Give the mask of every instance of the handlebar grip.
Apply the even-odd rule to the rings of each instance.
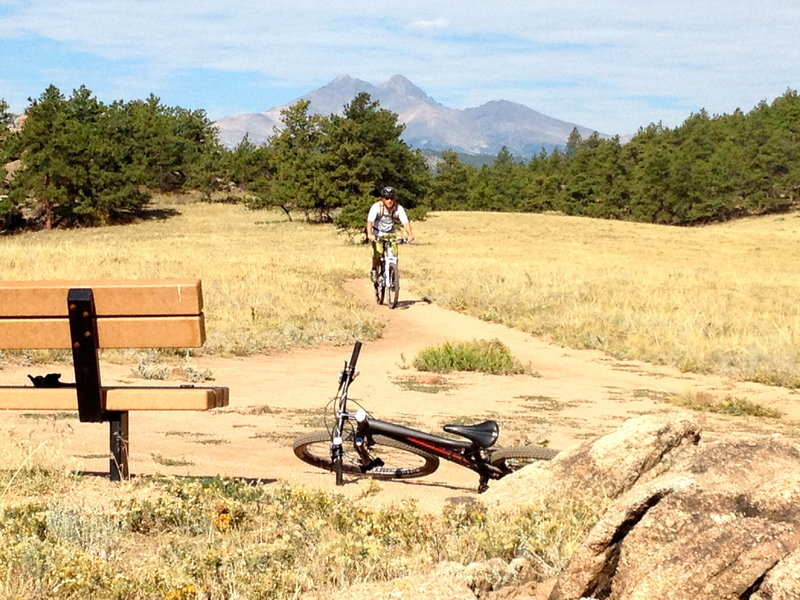
[[[350,370],[354,371],[360,353],[362,342],[357,340],[354,345],[352,354],[348,365]]]

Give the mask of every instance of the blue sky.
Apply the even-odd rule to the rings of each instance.
[[[343,74],[379,84],[396,74],[404,75],[436,100],[453,108],[474,107],[491,100],[511,99],[550,116],[612,134],[627,134],[655,121],[671,127],[703,108],[713,115],[752,109],[757,103],[800,88],[800,3],[793,0],[615,0],[419,1],[315,0],[0,0],[0,95],[18,114],[51,83],[67,95],[83,84],[103,102],[136,100],[154,94],[166,105],[205,110],[212,119],[239,113],[263,111],[289,102]]]

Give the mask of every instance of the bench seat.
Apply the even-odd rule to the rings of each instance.
[[[154,387],[132,386],[102,386],[101,406],[106,411],[208,410],[228,406],[228,387]],[[77,389],[69,387],[49,388],[36,388],[29,386],[2,386],[0,390],[0,410],[44,410],[55,411],[78,410],[78,402]]]

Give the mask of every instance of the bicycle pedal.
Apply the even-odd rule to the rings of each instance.
[[[375,468],[384,466],[385,463],[379,458],[375,458],[365,465],[362,465],[360,469],[363,474]]]

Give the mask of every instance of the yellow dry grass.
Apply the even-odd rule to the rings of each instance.
[[[502,322],[570,347],[601,349],[617,357],[675,365],[685,370],[725,373],[762,382],[800,386],[800,307],[796,300],[800,286],[800,266],[795,255],[800,244],[800,214],[794,213],[691,229],[548,215],[450,213],[433,215],[419,230],[429,246],[420,245],[410,262],[420,292],[438,302],[488,320]]]
[[[800,387],[800,309],[796,300],[800,293],[800,265],[795,257],[800,243],[800,214],[795,213],[689,229],[549,215],[451,212],[431,214],[426,221],[414,224],[419,243],[400,249],[404,295],[422,296],[480,318],[505,323],[569,347],[601,349],[617,357],[675,365],[686,370],[723,373],[769,383]],[[157,207],[174,215],[132,225],[83,230],[43,232],[1,238],[0,279],[197,276],[203,279],[208,335],[206,351],[224,354],[271,353],[300,345],[343,344],[380,335],[382,320],[341,289],[346,278],[366,277],[369,249],[327,226],[288,221],[281,213],[249,211],[238,205],[177,202],[173,198]]]
[[[342,281],[367,271],[364,248],[348,242],[347,236],[337,233],[333,228],[288,221],[279,213],[251,212],[236,204],[161,204],[158,208],[173,215],[132,225],[79,230],[43,232],[0,238],[0,248],[5,259],[0,267],[0,279],[42,279],[198,277],[202,279],[208,337],[205,351],[224,354],[271,353],[299,345],[314,345],[322,342],[347,343],[357,338],[371,339],[379,334],[382,323],[341,290]]]

